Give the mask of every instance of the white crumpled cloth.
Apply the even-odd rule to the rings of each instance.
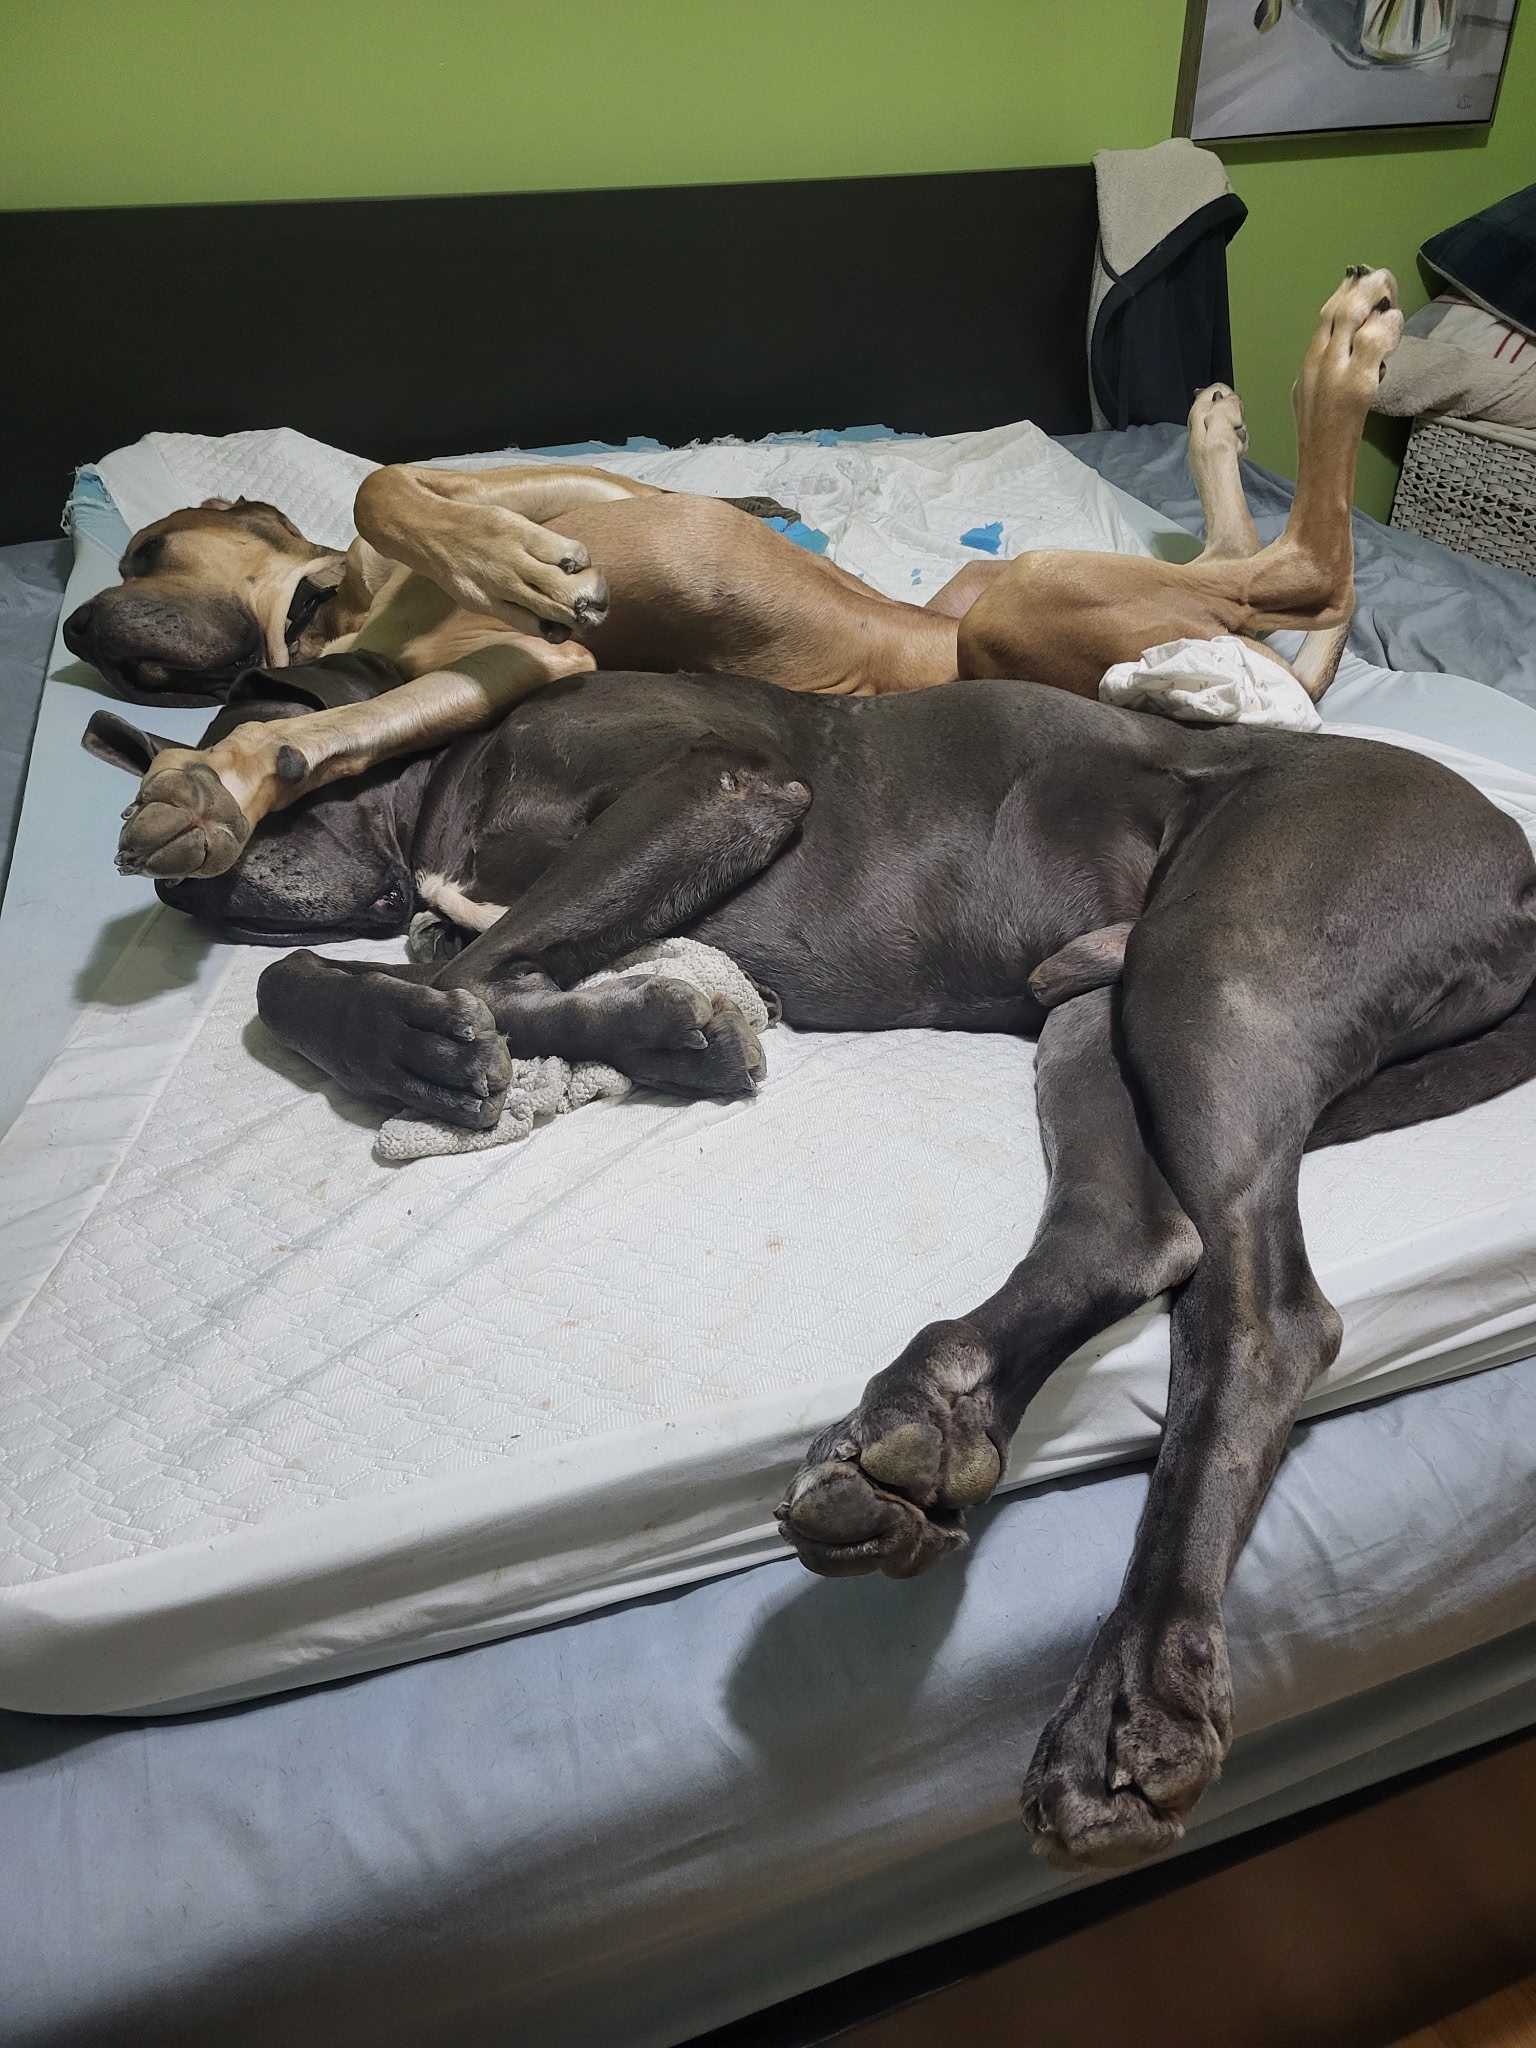
[[[1236,724],[1300,731],[1318,731],[1323,721],[1298,679],[1276,658],[1267,657],[1236,636],[1224,635],[1209,640],[1181,639],[1150,648],[1135,662],[1116,664],[1106,672],[1098,688],[1102,702],[1153,712],[1186,722]]]

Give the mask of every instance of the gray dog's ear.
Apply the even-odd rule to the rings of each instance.
[[[103,761],[137,776],[145,775],[159,751],[181,743],[140,730],[112,711],[98,710],[91,715],[81,742],[86,751]]]

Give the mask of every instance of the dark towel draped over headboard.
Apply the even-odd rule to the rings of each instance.
[[[647,434],[665,442],[869,422],[935,434],[1030,418],[1051,432],[1089,427],[1085,332],[1096,223],[1094,179],[1088,167],[767,184],[416,199],[0,213],[0,267],[8,308],[0,340],[0,542],[54,533],[74,467],[155,428],[212,433],[283,424],[376,459]]]

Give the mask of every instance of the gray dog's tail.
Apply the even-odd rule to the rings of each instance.
[[[1308,1151],[1436,1119],[1485,1102],[1536,1076],[1536,987],[1534,983],[1518,1007],[1505,1019],[1477,1037],[1439,1048],[1380,1070],[1371,1079],[1336,1099],[1322,1112],[1307,1144]]]

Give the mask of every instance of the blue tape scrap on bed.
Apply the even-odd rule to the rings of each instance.
[[[968,530],[960,536],[961,544],[994,556],[999,553],[1002,534],[1002,522],[998,520]]]
[[[829,537],[822,531],[809,526],[799,519],[791,521],[778,517],[773,517],[764,522],[772,529],[783,534],[797,545],[814,554],[824,554],[829,544]]]

